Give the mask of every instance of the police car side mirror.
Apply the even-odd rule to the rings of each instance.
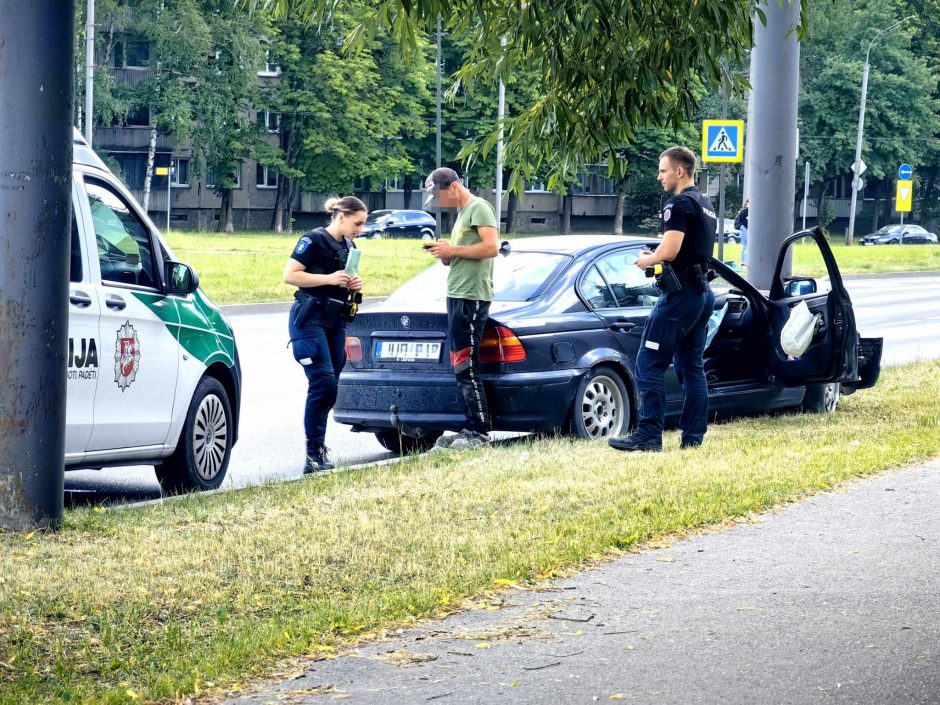
[[[197,289],[199,284],[196,272],[188,264],[170,261],[165,262],[165,269],[168,294],[185,296],[193,292]]]

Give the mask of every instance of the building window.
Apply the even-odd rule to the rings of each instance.
[[[396,176],[390,179],[388,177],[385,181],[385,191],[394,191],[403,190],[400,184],[400,176]]]
[[[148,41],[133,39],[129,40],[118,41],[114,47],[114,66],[117,68],[145,68],[149,67],[150,54]]]
[[[278,170],[272,167],[263,166],[259,163],[257,166],[256,175],[256,184],[258,189],[272,188],[276,188],[278,184]]]
[[[118,163],[122,179],[128,188],[134,190],[138,190],[143,189],[146,173],[147,153],[113,153],[112,151],[111,156]]]
[[[279,76],[282,71],[280,64],[275,61],[272,61],[270,49],[266,50],[264,64],[262,70],[258,71],[257,76],[270,77]]]
[[[132,110],[124,119],[123,124],[126,127],[150,127],[150,110],[149,106],[141,106]]]
[[[189,178],[189,172],[190,160],[187,158],[173,158],[171,162],[172,163],[171,174],[171,183],[173,187],[189,187],[190,183]]]
[[[276,112],[265,110],[259,110],[257,114],[257,123],[271,133],[277,133],[279,130],[280,114]]]
[[[541,192],[547,191],[544,180],[535,180],[533,181],[528,181],[526,185],[526,191]]]
[[[220,173],[214,168],[207,168],[206,181],[207,188],[217,188],[220,180]],[[234,181],[232,188],[240,188],[240,165],[230,176]]]

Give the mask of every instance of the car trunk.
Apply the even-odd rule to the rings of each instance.
[[[400,370],[432,372],[445,371],[450,372],[449,351],[447,344],[447,317],[445,313],[429,312],[365,311],[359,314],[347,333],[360,339],[362,347],[362,362],[349,364],[355,369]]]

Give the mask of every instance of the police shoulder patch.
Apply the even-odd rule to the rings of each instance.
[[[308,247],[312,242],[307,236],[303,236],[298,242],[295,248],[295,254],[302,254]]]
[[[672,209],[673,208],[669,207],[663,211],[663,220],[664,222],[668,222],[671,216]]]

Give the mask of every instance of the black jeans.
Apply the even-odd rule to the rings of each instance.
[[[665,415],[665,394],[664,375],[670,363],[674,364],[677,376],[683,387],[684,401],[679,423],[682,433],[682,441],[688,443],[701,443],[707,429],[708,395],[703,359],[708,321],[714,306],[714,294],[706,284],[704,292],[696,291],[689,282],[683,280],[683,288],[679,291],[662,294],[646,323],[636,363],[636,379],[641,397],[641,405],[635,435],[646,441],[661,442]]]
[[[314,322],[299,329],[289,322],[289,329],[294,357],[302,366],[308,381],[304,420],[307,454],[319,455],[324,444],[329,413],[336,401],[338,379],[346,360],[345,348],[346,336],[345,325],[327,325]],[[289,321],[293,320],[293,309]]]
[[[488,317],[490,302],[451,298],[446,299],[447,306],[450,355],[451,361],[463,402],[468,429],[481,433],[488,433],[491,425],[486,397],[479,368],[479,346]]]

